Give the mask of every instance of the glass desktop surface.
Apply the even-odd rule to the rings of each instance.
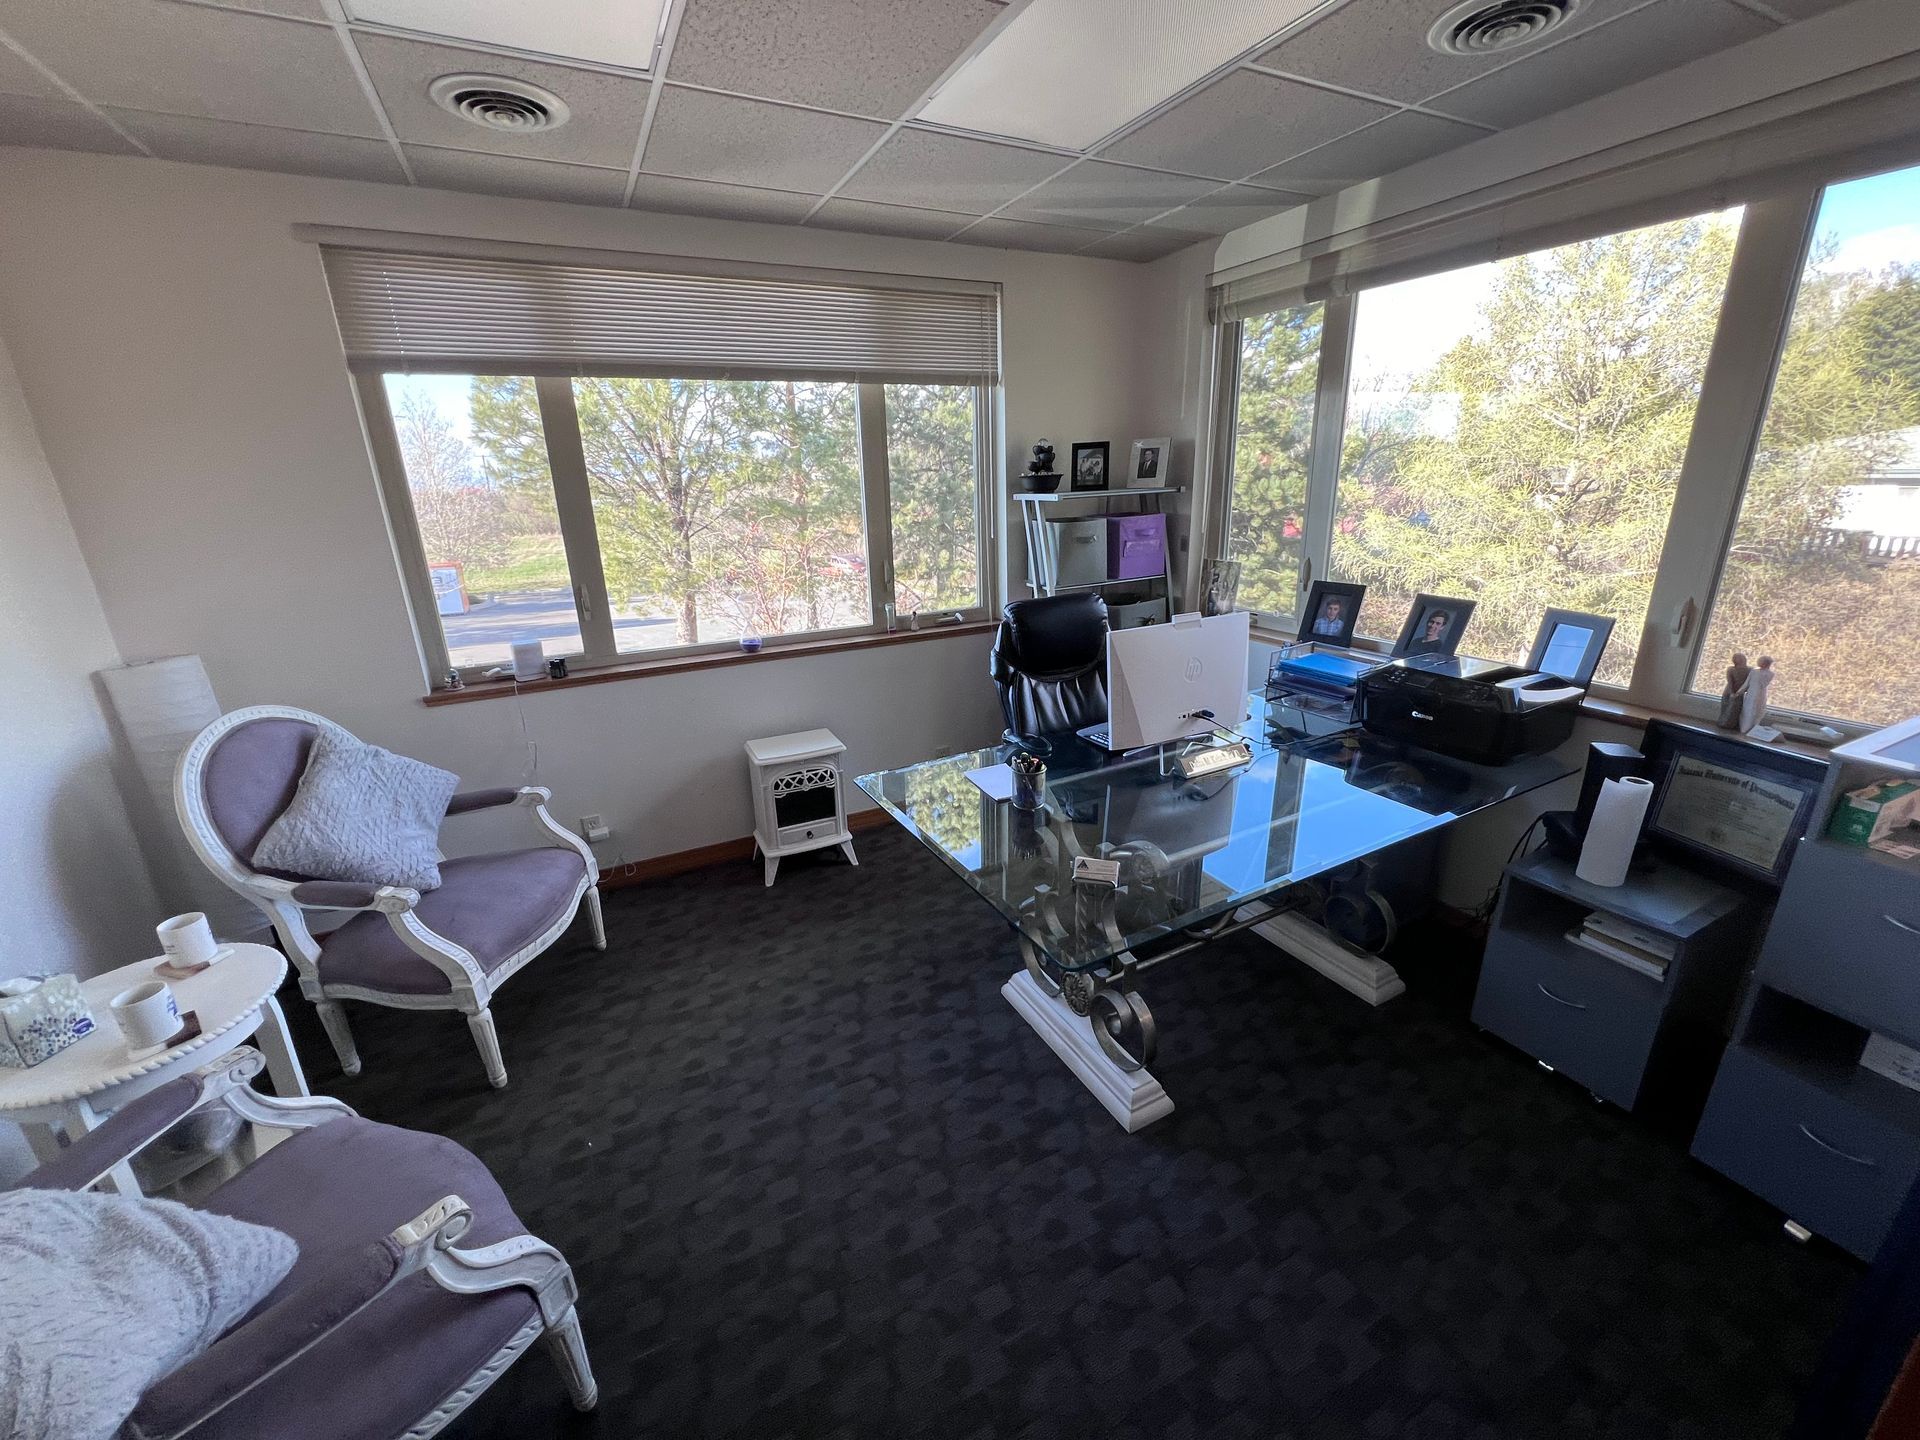
[[[1552,755],[1524,757],[1500,768],[1470,764],[1356,730],[1273,748],[1257,717],[1241,727],[1256,751],[1251,766],[1193,781],[1167,774],[1158,751],[1130,757],[1109,754],[1071,736],[1051,736],[1044,810],[1025,813],[983,794],[966,772],[1004,762],[1010,749],[1003,745],[858,777],[855,782],[1062,970],[1095,969],[1119,953],[1225,914],[1232,909],[1576,772]],[[1076,854],[1122,860],[1120,890],[1073,882],[1069,867]]]

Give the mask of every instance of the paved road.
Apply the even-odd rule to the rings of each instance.
[[[465,665],[499,663],[509,659],[509,642],[522,638],[542,638],[550,655],[579,650],[581,640],[572,594],[565,590],[552,591],[503,593],[494,601],[478,604],[466,614],[442,616],[453,663]],[[642,650],[674,645],[676,633],[674,620],[666,617],[632,617],[615,615],[616,642],[622,650]]]

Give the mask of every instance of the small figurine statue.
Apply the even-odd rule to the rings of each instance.
[[[1032,448],[1032,458],[1028,463],[1023,477],[1030,491],[1037,493],[1051,493],[1059,488],[1061,477],[1054,469],[1056,449],[1048,439],[1042,437]]]
[[[1742,704],[1751,671],[1744,652],[1734,652],[1732,662],[1726,672],[1726,686],[1721,695],[1717,723],[1720,728],[1738,731],[1742,730],[1741,719]]]
[[[1742,700],[1740,731],[1750,733],[1764,721],[1768,706],[1768,691],[1775,677],[1772,656],[1762,654],[1757,661],[1757,667],[1747,679]]]

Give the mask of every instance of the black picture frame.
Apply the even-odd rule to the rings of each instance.
[[[1106,491],[1110,484],[1110,441],[1095,442],[1076,442],[1071,446],[1070,490],[1076,492]]]
[[[1421,593],[1416,595],[1391,654],[1394,658],[1431,654],[1451,657],[1457,654],[1460,642],[1477,603],[1473,600]],[[1437,613],[1447,616],[1447,623],[1438,641],[1429,641],[1425,633],[1430,619]]]
[[[1642,745],[1647,760],[1644,772],[1655,786],[1643,831],[1659,848],[1684,851],[1722,875],[1757,880],[1776,888],[1783,880],[1798,845],[1812,823],[1828,778],[1830,762],[1726,734],[1653,718],[1648,723]],[[1763,794],[1778,803],[1785,792],[1794,797],[1792,810],[1775,846],[1759,859],[1732,848],[1737,841],[1710,821],[1703,824],[1696,803],[1674,805],[1676,776],[1685,781],[1690,770],[1697,785],[1723,787],[1734,800],[1751,801],[1755,787],[1769,787]]]
[[[1537,632],[1526,663],[1528,670],[1549,674],[1583,688],[1591,683],[1616,623],[1613,617],[1548,607]],[[1587,632],[1580,658],[1575,665],[1553,670],[1544,669],[1561,626],[1569,626]]]
[[[1313,582],[1300,618],[1298,640],[1345,647],[1351,644],[1366,589],[1366,585],[1322,580]],[[1339,629],[1322,630],[1318,628],[1327,621],[1323,611],[1328,601],[1340,601]]]

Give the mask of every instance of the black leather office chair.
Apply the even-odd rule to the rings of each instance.
[[[1080,593],[1012,601],[1005,606],[989,662],[1010,737],[1023,737],[1070,731],[1108,719],[1105,665],[1105,642],[1108,629],[1107,605],[1097,594]]]

